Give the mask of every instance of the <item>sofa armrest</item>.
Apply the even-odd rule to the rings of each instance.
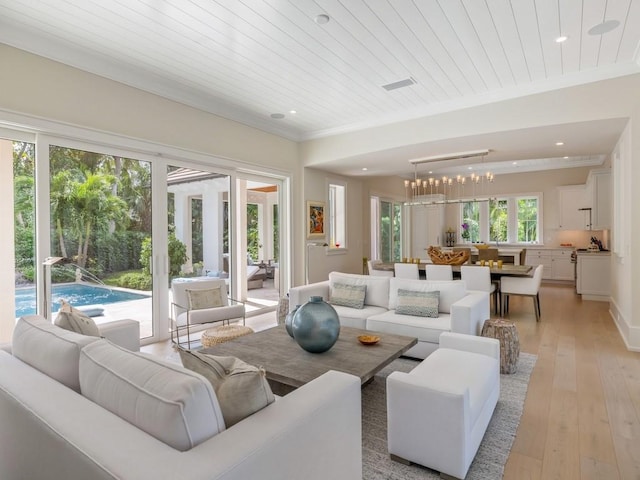
[[[124,319],[97,324],[101,336],[109,340],[113,343],[117,345],[132,351],[139,351],[140,347],[140,325],[138,321],[129,319]]]
[[[486,355],[500,360],[500,342],[496,339],[449,332],[443,332],[439,338],[439,348],[445,348],[464,351]]]
[[[12,347],[10,342],[6,342],[8,343],[0,343],[0,350],[4,351],[10,354],[12,353]]]
[[[461,333],[469,335],[480,335],[482,327],[485,320],[490,318],[490,302],[488,292],[476,291],[469,293],[464,297],[451,305],[451,332]]]
[[[322,296],[325,301],[329,301],[329,280],[290,288],[289,293],[289,311],[292,311],[296,305],[303,305],[309,301],[310,296]]]

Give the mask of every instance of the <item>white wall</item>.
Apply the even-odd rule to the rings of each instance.
[[[306,247],[309,259],[309,283],[326,280],[330,271],[338,271],[350,273],[362,273],[362,268],[363,248],[363,242],[367,237],[363,212],[369,208],[368,204],[363,206],[362,181],[358,179],[333,175],[323,171],[310,168],[304,168],[304,200],[305,208],[300,223],[304,236],[306,225],[306,200],[321,201],[328,205],[328,184],[333,181],[346,185],[347,223],[347,249],[334,249],[311,247]],[[305,240],[305,244],[309,242],[323,241],[329,244],[329,239],[326,235],[324,238]],[[327,228],[325,223],[325,232]]]

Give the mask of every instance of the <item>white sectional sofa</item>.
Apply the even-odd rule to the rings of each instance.
[[[490,302],[488,292],[467,291],[464,282],[460,280],[448,281],[439,281],[417,280],[331,272],[327,281],[291,288],[289,292],[289,306],[290,310],[307,302],[311,295],[321,296],[329,302],[332,285],[341,284],[365,286],[364,305],[362,309],[338,305],[333,305],[340,318],[341,325],[374,331],[416,337],[419,342],[404,355],[424,359],[438,347],[440,334],[449,331],[471,335],[479,335],[484,321],[490,317]],[[433,318],[396,313],[398,301],[398,290],[422,292],[439,291],[439,318]]]
[[[41,317],[33,316],[20,320],[16,326],[10,352],[0,351],[0,476],[2,480],[168,479],[184,478],[192,480],[261,478],[362,479],[360,382],[357,377],[339,372],[329,372],[226,429],[211,384],[201,375],[155,357],[126,350],[104,339],[84,336],[58,328]],[[113,411],[110,401],[133,415],[128,420]]]

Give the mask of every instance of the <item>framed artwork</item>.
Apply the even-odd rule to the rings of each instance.
[[[316,201],[307,201],[307,239],[320,238],[325,238],[325,226],[324,222],[325,212],[325,203]]]

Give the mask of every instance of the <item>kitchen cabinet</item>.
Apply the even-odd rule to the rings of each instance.
[[[591,217],[588,210],[582,210],[580,209],[591,208],[591,203],[586,185],[571,185],[567,186],[562,186],[558,187],[558,202],[559,228],[562,230],[587,230],[591,229],[590,222]]]
[[[597,230],[611,229],[612,214],[611,195],[611,169],[592,169],[589,173],[587,184],[587,190],[591,201],[592,215],[592,229]]]
[[[576,292],[581,295],[583,300],[609,301],[610,293],[610,286],[611,258],[609,252],[578,252],[577,259],[577,266]]]
[[[418,258],[426,258],[426,250],[430,245],[438,246],[442,245],[445,220],[444,209],[444,205],[421,205],[411,207],[411,257]]]
[[[543,279],[547,280],[574,281],[574,267],[571,261],[571,249],[556,249],[546,248],[544,249],[527,249],[525,261],[527,265],[531,265],[535,267],[539,265],[544,265],[543,274]]]

